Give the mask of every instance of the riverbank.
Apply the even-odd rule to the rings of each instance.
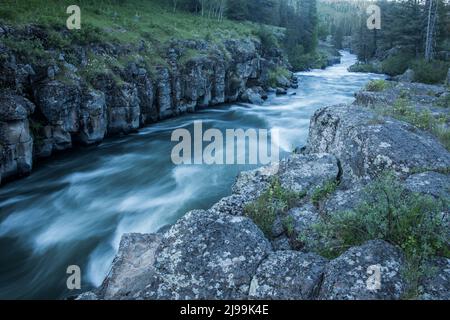
[[[105,137],[128,134],[151,123],[210,106],[239,101],[261,104],[267,97],[265,91],[272,87],[280,94],[285,94],[288,88],[297,86],[296,81],[287,69],[289,65],[279,48],[264,48],[257,37],[237,39],[223,39],[219,41],[191,40],[171,40],[163,50],[159,61],[147,60],[153,49],[151,43],[142,41],[137,44],[114,44],[107,42],[70,46],[70,50],[60,48],[53,43],[45,40],[51,36],[62,36],[36,26],[27,26],[18,28],[2,25],[0,36],[4,43],[0,47],[1,90],[0,95],[1,104],[0,167],[1,177],[0,182],[27,175],[32,171],[34,162],[78,145],[92,145],[100,143]],[[39,49],[31,50],[36,42],[40,43]]]
[[[234,185],[232,195],[224,198],[207,210],[195,210],[188,213],[166,232],[151,234],[129,234],[124,236],[110,272],[98,290],[80,295],[80,299],[381,299],[449,299],[450,273],[449,239],[450,223],[449,218],[450,154],[436,138],[412,124],[375,112],[361,103],[362,91],[354,104],[323,107],[312,116],[307,146],[276,165],[241,173]],[[421,90],[408,90],[412,102],[421,95]]]

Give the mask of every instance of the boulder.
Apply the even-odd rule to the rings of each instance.
[[[444,170],[450,166],[450,155],[436,139],[427,133],[421,131],[411,125],[393,119],[387,118],[380,121],[376,115],[369,110],[357,106],[339,105],[320,109],[314,114],[311,123],[307,151],[312,153],[325,152],[334,154],[341,162],[343,182],[348,183],[372,178],[386,170],[392,170],[400,176],[407,177],[413,169],[422,168],[437,171]]]
[[[271,246],[260,230],[248,218],[231,216],[207,211],[193,211],[188,213],[166,232],[162,235],[159,245],[153,240],[138,238],[139,252],[144,254],[121,252],[116,261],[130,261],[113,267],[116,281],[106,280],[103,291],[115,293],[111,298],[116,299],[243,299],[248,296],[251,280],[261,262],[271,253]],[[123,247],[133,252],[135,245],[124,245],[128,242],[125,238]],[[123,282],[129,283],[126,290],[122,291],[118,290]],[[109,288],[109,283],[114,283],[113,287]],[[137,268],[137,276],[133,276]],[[137,255],[140,261],[136,261]]]
[[[400,250],[384,241],[378,240],[370,241],[359,247],[353,247],[339,257],[331,261],[328,265],[325,272],[319,295],[319,299],[334,300],[396,300],[401,298],[405,291],[406,285],[401,273],[404,266],[404,259]],[[380,278],[377,278],[378,271]]]
[[[407,69],[402,75],[395,77],[395,80],[401,82],[405,82],[409,83],[413,82],[415,78],[415,74],[413,70],[411,69]]]
[[[248,89],[247,88],[241,96],[241,100],[244,102],[251,103],[251,104],[260,105],[264,102],[259,92],[258,92],[251,88]]]
[[[422,173],[414,174],[408,177],[405,182],[405,186],[409,191],[430,195],[436,198],[450,199],[450,176],[443,174],[435,172],[424,172]]]
[[[287,90],[285,88],[277,87],[276,90],[276,95],[285,95],[287,94]]]
[[[111,270],[103,282],[98,294],[104,299],[125,298],[133,298],[132,294],[145,289],[146,279],[148,280],[155,272],[154,265],[156,257],[156,252],[161,242],[161,235],[151,234],[125,234],[122,237],[118,253],[113,262]]]
[[[328,260],[312,253],[305,253],[294,251],[279,251],[273,253],[260,264],[250,284],[249,299],[279,300],[305,300],[312,299],[317,295]]]
[[[428,267],[426,271],[427,275],[422,279],[420,284],[422,293],[420,298],[426,300],[450,300],[450,259],[439,257],[440,258],[435,258],[430,261],[427,266]]]

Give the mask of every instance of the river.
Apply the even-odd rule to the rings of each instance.
[[[82,291],[99,285],[106,274],[117,250],[122,234],[130,232],[152,233],[172,224],[190,209],[207,209],[221,198],[230,194],[232,185],[238,172],[252,167],[239,165],[216,165],[174,166],[170,156],[174,143],[170,141],[172,131],[177,128],[184,128],[193,131],[193,120],[202,120],[205,128],[216,128],[220,130],[239,128],[280,128],[280,150],[284,157],[297,146],[303,146],[307,140],[310,118],[318,108],[327,105],[352,102],[354,93],[364,86],[368,80],[382,77],[374,74],[350,73],[346,69],[356,61],[356,56],[343,52],[342,63],[325,69],[298,73],[300,88],[289,91],[296,94],[279,97],[271,96],[263,106],[236,104],[220,106],[157,123],[128,136],[106,140],[99,146],[75,150],[58,156],[39,165],[30,177],[0,187],[0,299],[56,299],[79,293],[66,289],[66,270],[69,265],[79,265],[82,273]]]

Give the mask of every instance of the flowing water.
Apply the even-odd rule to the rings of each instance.
[[[177,128],[185,128],[193,132],[193,120],[202,120],[205,128],[216,128],[220,130],[239,128],[280,128],[279,146],[283,157],[297,146],[305,145],[307,138],[310,118],[320,106],[352,102],[354,93],[368,81],[382,76],[372,74],[350,73],[346,69],[356,61],[356,56],[343,52],[342,63],[326,69],[299,73],[299,89],[289,91],[297,94],[280,97],[272,97],[262,106],[253,106],[242,104],[225,105],[157,123],[129,136],[105,140],[100,146],[77,150],[61,155],[39,166],[30,177],[0,187],[0,299],[25,298],[63,298],[80,292],[69,291],[66,286],[66,270],[69,265],[79,265],[82,273],[82,291],[99,285],[106,274],[119,245],[121,235],[130,232],[151,233],[172,224],[190,209],[206,209],[221,198],[230,194],[232,184],[238,172],[252,167],[239,165],[215,165],[175,166],[170,159],[171,151],[175,144],[170,141],[172,131]]]

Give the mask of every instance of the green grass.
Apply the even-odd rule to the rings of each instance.
[[[311,200],[314,205],[317,206],[330,195],[335,192],[338,186],[338,182],[334,180],[330,180],[325,183],[321,186],[316,188],[313,192],[311,196]]]
[[[182,39],[204,39],[209,36],[219,40],[229,38],[253,37],[257,29],[254,24],[247,22],[238,22],[226,20],[221,22],[185,12],[179,11],[173,12],[170,2],[159,0],[129,0],[125,1],[105,0],[101,1],[87,0],[81,0],[76,3],[81,9],[81,30],[67,32],[67,38],[70,42],[74,41],[82,43],[100,41],[117,41],[125,43],[135,43],[142,39],[151,40],[158,42],[165,42],[173,38]],[[74,3],[68,0],[3,0],[0,9],[0,18],[9,24],[18,25],[37,24],[51,30],[61,30],[65,29],[67,17],[66,8]]]
[[[300,200],[306,195],[304,194],[287,190],[281,186],[279,179],[275,178],[271,183],[269,189],[262,194],[259,198],[245,206],[244,211],[245,216],[251,218],[254,222],[263,232],[268,238],[272,238],[272,228],[277,216],[285,213],[297,205]]]
[[[380,92],[386,90],[389,86],[388,82],[384,80],[372,80],[365,86],[365,90],[373,92]]]
[[[269,77],[268,82],[269,86],[273,87],[277,87],[278,85],[278,81],[276,80],[280,77],[284,77],[288,79],[289,79],[290,75],[290,71],[282,67],[278,67],[269,72]]]
[[[419,280],[427,272],[425,265],[428,258],[435,256],[441,256],[450,257],[450,253],[448,245],[448,232],[442,224],[442,212],[448,205],[448,199],[435,200],[433,197],[407,192],[391,173],[383,175],[370,185],[365,191],[362,203],[353,210],[333,213],[316,224],[313,229],[317,234],[318,238],[311,241],[308,246],[314,248],[321,254],[329,258],[335,258],[351,247],[360,245],[369,240],[382,239],[401,248],[405,254],[407,265],[404,272],[409,284],[408,296],[417,295]],[[300,241],[307,241],[304,237]]]
[[[375,109],[375,111],[384,116],[390,116],[396,119],[407,122],[422,130],[428,131],[438,139],[446,149],[450,151],[450,131],[447,124],[450,120],[447,115],[435,116],[428,110],[417,111],[411,104],[410,100],[407,98],[398,98],[394,103],[392,107],[380,107]]]
[[[390,115],[400,120],[410,123],[419,128],[430,132],[439,139],[446,149],[450,151],[450,131],[445,124],[450,120],[446,116],[434,117],[429,110],[424,110],[419,112],[409,105],[409,100],[400,98],[395,102]]]

